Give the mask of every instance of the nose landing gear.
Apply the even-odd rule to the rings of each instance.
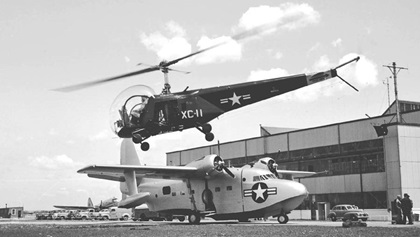
[[[148,142],[143,142],[144,140],[141,135],[135,136],[138,135],[133,133],[132,141],[136,144],[140,144],[140,147],[142,151],[148,151],[150,147],[150,146]]]

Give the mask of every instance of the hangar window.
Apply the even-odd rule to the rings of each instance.
[[[171,189],[170,186],[164,186],[162,189],[163,195],[169,195],[171,193]]]

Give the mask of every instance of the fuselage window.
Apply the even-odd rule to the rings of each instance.
[[[221,190],[221,188],[220,187],[216,187],[215,190],[215,192],[220,192]]]
[[[231,191],[232,190],[232,186],[227,186],[227,191]]]
[[[171,193],[171,189],[170,186],[164,186],[162,189],[163,195],[169,195]]]

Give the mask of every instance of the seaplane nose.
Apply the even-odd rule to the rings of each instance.
[[[307,197],[309,192],[308,191],[304,185],[300,183],[298,183],[296,182],[293,186],[294,192],[296,197],[297,196],[304,196],[305,198]]]
[[[309,193],[306,187],[302,184],[298,182],[294,181],[286,180],[282,180],[282,185],[280,186],[284,189],[282,190],[287,190],[286,195],[287,198],[295,198],[303,200],[304,199],[308,196]]]

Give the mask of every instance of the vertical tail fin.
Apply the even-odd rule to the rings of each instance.
[[[132,139],[123,139],[122,144],[121,142],[120,157],[120,164],[123,165],[140,165],[140,161],[134,146],[134,143],[130,140]]]
[[[93,208],[94,206],[92,201],[90,197],[89,197],[87,202],[87,206]]]
[[[121,142],[120,157],[120,164],[123,165],[140,165],[140,163],[139,158],[135,149],[134,144],[131,140],[132,139],[123,139],[122,144]],[[124,196],[126,195],[130,196],[138,193],[136,176],[134,171],[128,171],[124,172],[125,182],[121,182],[120,185],[120,191],[121,191],[123,195],[123,199],[125,199]]]

